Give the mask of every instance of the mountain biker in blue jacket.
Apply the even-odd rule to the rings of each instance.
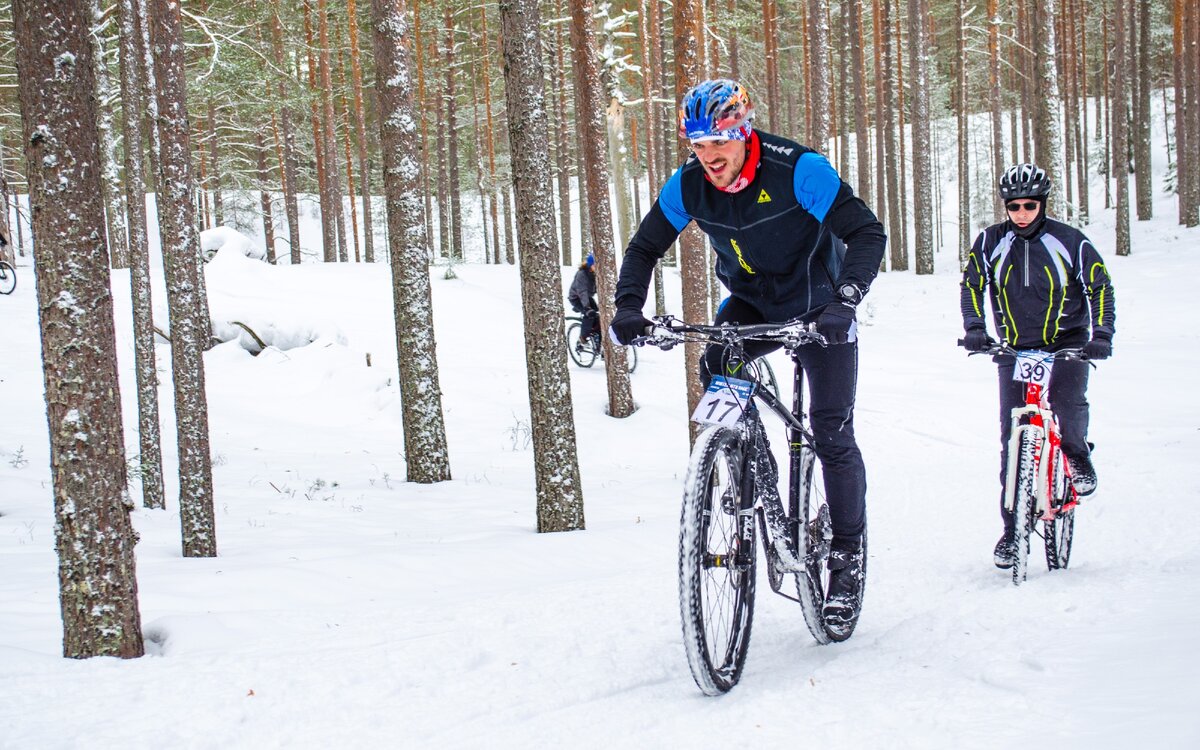
[[[680,136],[688,139],[693,153],[666,183],[626,249],[617,286],[611,336],[621,344],[628,344],[650,324],[642,312],[654,266],[689,222],[694,221],[707,236],[717,257],[716,274],[730,292],[714,322],[783,322],[798,318],[813,321],[831,345],[801,347],[799,355],[810,379],[810,416],[835,534],[828,567],[832,573],[824,614],[831,627],[852,626],[857,616],[862,580],[862,535],[865,525],[865,466],[854,436],[853,421],[857,365],[856,309],[877,274],[887,240],[881,223],[820,153],[787,139],[751,128],[754,111],[746,89],[730,79],[703,80],[685,94],[680,109]],[[713,373],[724,372],[723,347],[709,346],[699,367],[705,386]],[[745,351],[750,359],[777,349],[781,344],[749,342]]]
[[[970,351],[983,351],[994,343],[986,331],[985,297],[989,298],[996,329],[1001,339],[1015,349],[1051,351],[1080,347],[1089,360],[1109,358],[1115,329],[1115,297],[1109,272],[1093,243],[1078,229],[1046,217],[1046,200],[1052,186],[1045,171],[1031,163],[1010,166],[999,181],[1000,196],[1005,203],[1008,219],[985,229],[976,239],[966,261],[961,285],[960,304],[965,332],[962,345]],[[1086,361],[1055,359],[1051,373],[1049,400],[1061,427],[1063,452],[1072,470],[1072,479],[1078,495],[1094,493],[1097,482],[1087,439],[1089,407],[1086,397],[1089,367]],[[1013,515],[1002,507],[1012,409],[1024,402],[1024,385],[1012,379],[1014,362],[1012,356],[996,357],[1000,390],[1001,462],[1001,509],[1004,531],[993,552],[996,567],[1012,568],[1015,554]]]

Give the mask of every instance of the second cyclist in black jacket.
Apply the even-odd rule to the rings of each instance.
[[[960,304],[965,332],[964,347],[981,352],[993,343],[986,330],[985,308],[990,305],[999,337],[1015,349],[1051,351],[1081,347],[1089,360],[1110,357],[1115,329],[1115,298],[1109,272],[1093,243],[1077,229],[1046,216],[1046,200],[1052,186],[1044,171],[1032,163],[1010,166],[999,182],[1000,197],[1004,200],[1008,220],[988,227],[977,237],[968,256],[961,283]],[[1089,368],[1085,361],[1056,359],[1051,372],[1049,399],[1060,425],[1063,451],[1071,467],[1075,488],[1081,496],[1094,492],[1097,482],[1088,440],[1089,406],[1086,396]],[[994,563],[1001,568],[1012,567],[1014,518],[1002,505],[1012,408],[1025,402],[1023,384],[1013,380],[1013,357],[997,357],[1000,399],[1001,455],[1001,509],[1004,531],[994,550]]]
[[[864,463],[854,436],[853,415],[857,374],[856,309],[877,273],[887,240],[880,222],[822,155],[796,142],[751,128],[753,110],[747,91],[734,80],[717,79],[701,82],[686,93],[680,108],[680,136],[689,140],[693,154],[667,182],[626,249],[616,291],[612,336],[626,345],[649,325],[642,312],[654,266],[691,220],[706,234],[717,257],[716,274],[730,292],[714,321],[743,323],[782,322],[801,317],[814,321],[830,346],[803,346],[798,354],[809,376],[811,424],[822,466],[834,537],[828,566],[832,573],[825,609],[827,623],[853,623],[862,580],[862,540],[866,484]],[[706,385],[713,373],[723,373],[722,347],[711,346],[702,360],[700,376]],[[755,357],[778,348],[778,344],[747,345],[747,356]]]

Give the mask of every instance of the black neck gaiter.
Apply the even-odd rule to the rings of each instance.
[[[1030,224],[1023,228],[1019,227],[1009,219],[1010,226],[1013,232],[1019,237],[1027,240],[1036,237],[1041,231],[1046,219],[1045,206],[1045,199],[1038,199],[1040,205],[1037,217]]]

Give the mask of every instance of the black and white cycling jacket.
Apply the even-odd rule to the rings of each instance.
[[[1094,334],[1111,339],[1115,329],[1115,301],[1112,282],[1105,265],[1094,245],[1081,231],[1047,217],[1039,233],[1028,239],[1018,236],[1009,220],[989,227],[978,235],[968,256],[961,284],[961,308],[965,330],[986,324],[983,298],[987,289],[1000,338],[1015,348],[1054,350],[1083,345]]]

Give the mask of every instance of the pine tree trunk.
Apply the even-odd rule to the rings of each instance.
[[[567,62],[565,58],[566,34],[562,24],[554,24],[554,49],[551,67],[551,81],[555,105],[554,130],[557,158],[553,167],[556,171],[559,206],[558,221],[562,266],[572,266],[573,252],[571,225],[570,174],[574,155],[570,145],[570,135],[566,103],[567,97],[565,69]],[[556,16],[563,17],[562,0],[556,0],[555,5]]]
[[[681,234],[679,240],[683,316],[685,320],[707,322],[709,313],[705,243],[700,231],[693,221]],[[675,100],[681,101],[688,88],[699,79],[701,69],[698,54],[700,35],[697,24],[699,0],[676,0],[673,7],[675,80]],[[704,349],[702,344],[690,342],[685,344],[684,373],[688,396],[688,416],[693,412],[703,393],[698,374],[698,365]],[[686,142],[679,140],[675,154],[680,164],[687,157]],[[764,16],[768,18],[773,8],[770,0],[764,0]],[[690,435],[693,442],[699,430],[689,421]],[[769,24],[765,32],[770,41],[771,29]]]
[[[617,266],[608,188],[610,181],[607,165],[609,147],[602,100],[600,61],[592,18],[594,7],[591,0],[571,0],[572,20],[571,36],[576,79],[580,83],[578,116],[584,138],[584,148],[581,154],[589,199],[586,212],[590,215],[590,244],[595,257],[596,282],[602,321],[610,321],[613,317]],[[621,419],[632,414],[635,408],[631,390],[625,349],[614,345],[608,336],[602,336],[609,397],[608,415]]]
[[[538,0],[500,0],[499,7],[503,48],[506,99],[520,241],[522,288],[527,370],[537,492],[537,529],[539,533],[585,529],[584,505],[578,464],[571,392],[563,335],[546,335],[547,331],[562,331],[564,324],[561,299],[561,281],[555,245],[550,170],[544,145],[550,134],[543,89],[544,76],[540,46]],[[612,264],[611,252],[604,254]]]
[[[424,112],[431,110],[435,113],[440,113],[440,109],[435,104],[431,105],[427,96],[424,71],[425,69],[426,49],[421,32],[420,0],[413,0],[413,48],[417,72],[418,104]],[[427,130],[428,117],[422,117],[420,121],[419,136],[420,149],[427,167],[421,170],[424,204],[424,222],[426,237],[430,247],[434,248],[433,217],[433,190],[430,183],[429,152],[429,140]],[[440,121],[439,115],[435,114],[435,121]]]
[[[119,162],[117,158],[117,135],[113,122],[113,103],[116,99],[108,69],[107,58],[103,37],[107,24],[98,0],[88,0],[88,6],[94,24],[98,24],[89,35],[95,67],[96,98],[98,105],[98,129],[100,140],[102,161],[101,187],[103,194],[110,261],[113,268],[128,268],[130,263],[127,235],[125,198],[121,184]]]
[[[493,228],[494,252],[497,264],[501,262],[501,251],[500,234],[497,228],[499,224],[497,192],[498,192],[498,179],[495,154],[496,150],[491,92],[490,61],[489,55],[490,49],[486,8],[481,4],[480,11],[480,20],[482,31],[481,53],[482,57],[481,71],[483,76],[484,106],[486,117],[486,141],[488,161],[488,184],[487,199]]]
[[[959,203],[959,229],[957,239],[960,269],[965,265],[972,241],[971,232],[970,177],[970,154],[968,138],[968,88],[965,17],[964,0],[957,0],[956,5],[958,20],[956,27],[956,103],[957,136]]]
[[[934,270],[933,241],[932,228],[936,220],[932,198],[933,185],[929,79],[929,36],[927,27],[928,7],[924,0],[908,0],[910,65],[912,81],[912,140],[913,168],[912,203],[914,217],[932,217],[934,221],[915,221],[912,226],[915,237],[915,262],[917,274],[932,274]]]
[[[1033,128],[1036,151],[1035,161],[1047,174],[1052,184],[1060,188],[1051,191],[1047,201],[1046,213],[1050,216],[1065,217],[1065,195],[1061,188],[1063,172],[1062,159],[1062,128],[1060,119],[1061,99],[1059,92],[1054,17],[1055,0],[1041,0],[1031,9],[1032,19],[1037,26],[1033,36],[1036,41],[1036,53],[1033,58],[1036,75],[1035,94],[1033,98]]]
[[[343,195],[338,166],[337,131],[337,119],[334,111],[331,54],[328,26],[327,0],[318,0],[318,32],[319,44],[318,63],[320,82],[321,113],[325,167],[324,173],[332,214],[331,218],[337,242],[337,261],[348,262],[348,252],[343,211]]]
[[[294,265],[299,265],[302,261],[299,231],[299,213],[297,187],[297,158],[291,108],[288,104],[285,84],[286,76],[279,72],[277,80],[277,89],[279,100],[279,119],[282,132],[282,145],[283,157],[281,165],[282,185],[289,232],[290,261]],[[284,53],[282,24],[279,16],[280,0],[275,0],[272,16],[272,41],[275,63],[279,71],[285,71],[287,67]]]
[[[269,191],[270,179],[267,157],[267,150],[261,130],[256,133],[256,144],[258,176],[260,187],[260,202],[264,234],[264,240],[267,262],[271,264],[276,263],[273,209],[271,195]]]
[[[372,0],[377,94],[388,222],[397,350],[408,481],[426,484],[451,479],[437,363],[429,271],[430,249],[425,236],[418,177],[421,167],[417,126],[420,117],[414,106],[414,91],[410,59],[412,42],[405,0]]]
[[[849,0],[848,34],[850,38],[850,65],[852,77],[854,102],[855,157],[855,172],[857,179],[856,194],[866,202],[872,199],[871,151],[868,112],[869,100],[866,82],[867,67],[866,63],[863,36],[863,0]]]
[[[898,108],[894,93],[898,88],[895,76],[896,64],[893,53],[898,47],[891,10],[892,0],[880,0],[880,35],[883,47],[883,120],[884,142],[883,156],[887,195],[887,211],[891,265],[892,271],[904,271],[908,269],[907,249],[903,241],[902,223],[905,215],[901,202],[895,114]]]
[[[217,556],[207,404],[202,354],[212,334],[207,321],[207,302],[201,291],[200,246],[190,202],[194,189],[190,160],[190,136],[186,104],[186,84],[180,6],[172,0],[149,0],[158,111],[158,130],[160,145],[158,190],[160,234],[167,280],[177,432],[183,555],[187,557],[210,557]]]
[[[218,132],[214,103],[209,98],[207,106],[207,123],[209,131],[209,149],[211,164],[211,182],[213,213],[216,226],[224,226],[225,222],[222,188],[221,171],[219,164]]]
[[[303,6],[304,20],[307,54],[307,77],[310,93],[310,116],[313,133],[313,147],[315,162],[322,231],[322,261],[328,263],[337,261],[337,235],[335,220],[334,198],[330,190],[330,182],[326,173],[330,169],[337,169],[327,163],[327,150],[321,111],[323,98],[320,93],[318,80],[319,66],[313,51],[316,47],[316,41],[313,34],[311,0],[305,0]]]
[[[360,48],[358,34],[357,13],[355,0],[348,0],[347,6],[354,104],[355,127],[358,144],[358,155],[360,175],[364,246],[364,260],[368,263],[375,263],[374,236],[374,224],[371,201],[370,175],[368,156],[368,144],[365,118]]]
[[[805,79],[811,83],[812,96],[811,105],[812,129],[810,133],[810,146],[823,153],[828,153],[830,149],[830,75],[829,64],[830,44],[829,27],[826,21],[827,5],[828,0],[808,0],[810,19],[810,54]]]
[[[120,0],[120,84],[122,97],[126,204],[128,218],[130,259],[130,278],[139,423],[139,467],[144,507],[165,508],[158,392],[158,384],[150,274],[143,147],[145,142],[142,120],[146,95],[145,89],[144,58],[141,47],[143,16],[138,12],[133,0]]]
[[[73,658],[99,656],[138,657],[143,654],[134,554],[137,535],[132,526],[127,492],[112,301],[104,246],[105,224],[99,168],[102,164],[96,122],[95,75],[85,3],[15,0],[12,8],[27,175],[37,253],[36,274],[54,499],[64,657]]]
[[[448,189],[450,233],[450,254],[453,259],[463,260],[461,188],[458,146],[457,103],[456,82],[457,76],[455,56],[455,20],[448,5],[445,10],[446,45],[445,50],[446,101]]]
[[[1131,254],[1129,218],[1130,220],[1128,166],[1128,121],[1126,83],[1128,76],[1126,49],[1128,35],[1126,5],[1129,0],[1116,0],[1115,15],[1115,41],[1114,48],[1115,70],[1113,76],[1111,114],[1113,138],[1113,149],[1112,168],[1116,181],[1116,254],[1122,256]]]

